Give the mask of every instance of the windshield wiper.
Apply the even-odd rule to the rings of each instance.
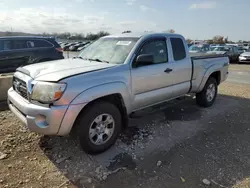
[[[89,58],[85,60],[100,62],[109,63],[109,61],[101,60],[97,58],[95,59],[94,59]]]
[[[109,63],[109,61],[101,60],[97,58],[96,59],[88,58],[84,58],[80,56],[75,56],[77,57],[73,57],[73,59],[79,58],[80,59],[92,61],[100,62]]]

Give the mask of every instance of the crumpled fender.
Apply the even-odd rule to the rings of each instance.
[[[128,113],[131,112],[132,108],[131,101],[130,96],[131,98],[131,94],[128,89],[125,83],[121,82],[110,82],[112,83],[108,83],[99,85],[89,88],[86,90],[82,92],[77,96],[75,97],[71,103],[73,105],[75,104],[88,103],[102,97],[113,94],[120,94],[123,100],[123,101]]]

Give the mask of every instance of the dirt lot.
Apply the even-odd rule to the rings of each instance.
[[[131,188],[138,187],[158,188],[167,187],[208,187],[204,184],[210,184],[210,187],[250,187],[250,112],[250,84],[245,84],[250,73],[250,66],[244,65],[233,65],[230,69],[235,77],[230,77],[229,81],[220,85],[219,94],[215,105],[207,109],[197,107],[194,100],[190,97],[149,109],[130,121],[130,126],[121,136],[114,147],[102,154],[95,156],[86,155],[79,147],[76,141],[70,137],[51,137],[38,135],[25,130],[13,114],[6,110],[0,112],[0,187],[32,187],[36,188],[43,187],[84,187],[88,188],[97,187]]]

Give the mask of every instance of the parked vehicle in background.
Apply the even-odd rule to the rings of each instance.
[[[248,51],[243,47],[238,47],[239,54],[241,54],[245,52],[246,51]]]
[[[215,47],[219,45],[217,44],[210,44],[210,49]]]
[[[193,45],[197,45],[208,44],[204,41],[200,40],[193,40],[195,41],[191,41],[190,44]]]
[[[249,43],[243,43],[243,46],[246,47],[250,45]]]
[[[244,43],[243,46],[244,49],[247,50],[249,49],[250,45],[250,44],[246,43]]]
[[[225,55],[227,55],[229,57],[230,61],[238,61],[238,58],[240,54],[237,47],[236,46],[232,46],[228,45],[229,46],[218,46],[214,48],[210,51],[206,52],[209,54]]]
[[[67,44],[62,47],[63,51],[65,51],[69,50],[70,46],[72,46],[76,44],[74,43],[69,43]]]
[[[4,73],[15,72],[16,68],[27,65],[47,61],[62,59],[64,58],[60,45],[56,42],[54,38],[47,37],[21,36],[12,36],[10,37],[0,37],[0,73]]]
[[[204,53],[210,50],[210,45],[208,44],[203,44],[201,45],[193,45],[189,47],[189,52],[192,53]]]
[[[8,99],[9,107],[25,125],[32,131],[47,135],[66,135],[73,131],[78,138],[83,149],[89,153],[99,153],[105,151],[114,144],[122,129],[128,125],[128,116],[140,110],[179,97],[188,93],[196,93],[196,100],[198,105],[205,107],[212,106],[216,99],[218,85],[227,79],[229,61],[228,57],[215,55],[211,57],[204,56],[190,57],[185,39],[181,35],[166,33],[137,34],[127,33],[114,36],[108,36],[101,38],[83,50],[78,57],[57,61],[23,67],[18,69],[13,78],[13,86],[8,92]],[[21,87],[17,87],[17,83],[21,83]]]
[[[78,48],[77,51],[80,51],[84,49],[89,46],[92,42],[90,42],[86,44],[85,45]]]
[[[77,51],[79,47],[82,47],[88,44],[90,42],[83,42],[85,43],[80,43],[72,46],[68,49],[71,51]]]
[[[82,43],[78,44],[71,45],[69,48],[69,51],[76,51],[76,50],[78,46],[82,45]]]
[[[240,54],[239,59],[239,63],[250,63],[250,49],[249,49],[244,52],[245,53]]]
[[[224,45],[229,46],[234,46],[237,47],[242,46],[244,45],[233,43],[227,43]]]
[[[209,51],[213,51],[213,49],[215,49],[217,47],[225,46],[225,44],[210,44],[209,49]]]
[[[59,45],[62,47],[68,44],[67,42],[63,42]]]
[[[239,50],[239,48],[242,46],[239,46],[229,45],[229,51],[227,52],[227,56],[228,55],[230,60],[233,61],[238,62],[238,59],[241,53]]]

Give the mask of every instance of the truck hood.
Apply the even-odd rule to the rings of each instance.
[[[50,81],[55,82],[67,77],[73,76],[79,74],[91,72],[106,69],[114,66],[118,66],[115,64],[111,64],[99,62],[85,60],[76,58],[71,58],[73,59],[68,59],[58,60],[29,65],[17,69],[17,71],[21,72],[28,75],[34,79],[36,80],[45,81]]]

